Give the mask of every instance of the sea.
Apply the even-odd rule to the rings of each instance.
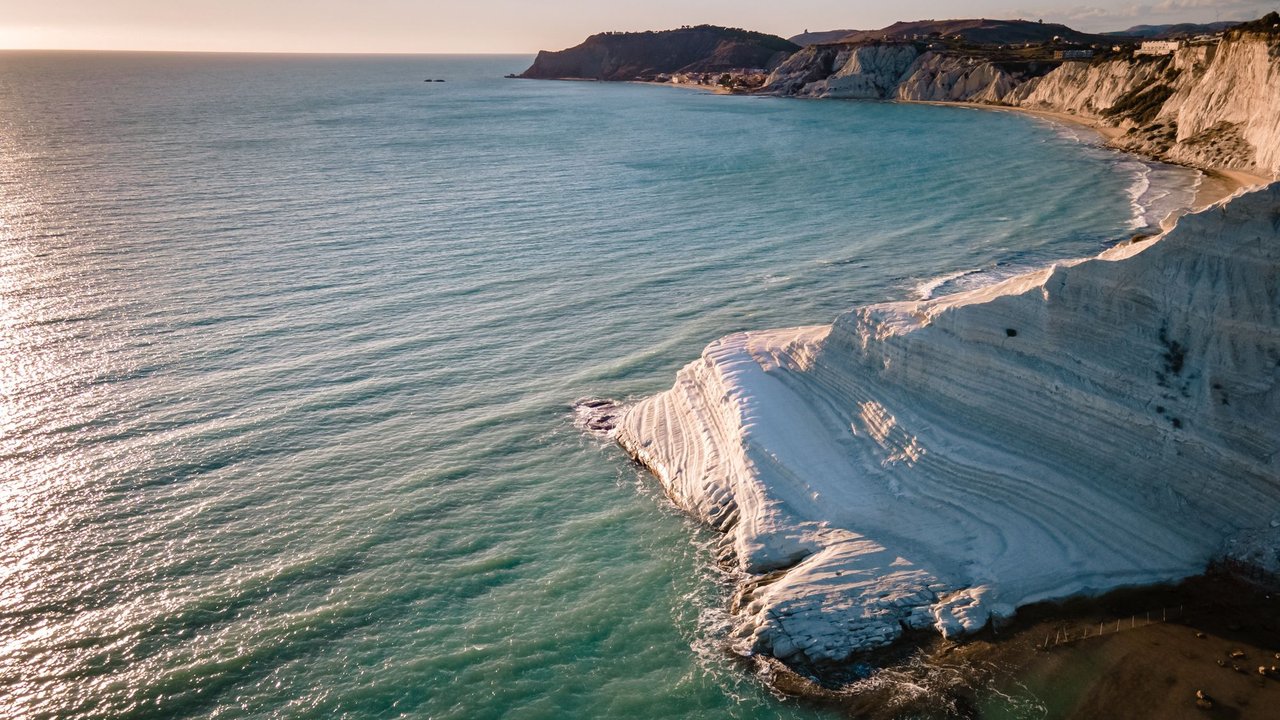
[[[529,65],[529,56],[328,56],[9,52],[0,54],[0,718],[819,718],[827,711],[779,696],[726,649],[728,583],[714,564],[715,535],[688,520],[623,452],[575,426],[573,405],[582,398],[636,399],[659,391],[710,342],[733,331],[823,323],[857,304],[934,296],[1100,250],[1148,230],[1192,199],[1199,174],[1102,149],[1088,133],[1012,113],[906,104],[757,98],[650,85],[506,80]]]

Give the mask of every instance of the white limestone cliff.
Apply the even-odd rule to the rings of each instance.
[[[912,67],[908,76],[892,93],[886,96],[902,100],[943,102],[954,101],[998,103],[1017,86],[1018,80],[1011,74],[992,63],[954,56],[926,53]]]
[[[1154,123],[1176,128],[1176,140],[1164,154],[1166,159],[1192,164],[1231,167],[1266,175],[1280,175],[1280,47],[1262,37],[1248,37],[1221,44],[1210,63],[1191,65],[1192,69],[1181,75],[1174,95],[1164,104]]]
[[[875,99],[882,98],[893,92],[902,80],[905,73],[917,59],[917,53],[913,45],[869,45],[841,49],[834,58],[832,75],[806,85],[802,89],[804,96],[815,97],[861,99]]]
[[[771,92],[818,98],[881,99],[890,95],[902,80],[906,71],[912,66],[918,55],[914,45],[898,43],[851,46],[812,46],[802,49],[772,72],[765,83]]]
[[[1275,37],[1248,33],[1227,38],[1217,45],[1182,48],[1174,56],[1064,62],[1046,73],[1025,64],[1004,65],[953,53],[919,52],[910,44],[842,46],[810,46],[795,54],[770,75],[761,92],[794,96],[969,102],[1063,112],[1127,131],[1112,143],[1121,148],[1171,162],[1239,170],[1271,178],[1280,177],[1280,42]]]
[[[837,661],[896,640],[906,629],[932,627],[946,636],[973,631],[1029,602],[1180,578],[1200,572],[1234,538],[1255,538],[1280,524],[1280,188],[1279,183],[1183,218],[1162,238],[1113,249],[1092,260],[1066,262],[980,290],[926,301],[879,304],[848,311],[832,325],[736,334],[718,341],[678,373],[673,389],[629,407],[618,422],[617,440],[655,473],[676,503],[725,534],[725,547],[744,575],[735,614],[740,650],[792,661]]]
[[[1145,88],[1162,79],[1169,64],[1163,57],[1137,60],[1116,60],[1097,63],[1081,62],[1065,62],[1047,75],[1030,79],[998,101],[1034,109],[1043,109],[1067,113],[1084,118],[1099,119],[1121,99],[1139,88]]]

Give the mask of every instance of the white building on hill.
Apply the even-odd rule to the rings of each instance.
[[[1181,46],[1181,42],[1174,40],[1167,40],[1165,41],[1144,41],[1135,52],[1136,55],[1167,55],[1176,52]]]

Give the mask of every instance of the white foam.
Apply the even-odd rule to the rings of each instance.
[[[941,275],[921,282],[915,286],[914,291],[915,297],[920,300],[927,300],[932,298],[937,289],[953,281],[969,275],[981,272],[981,269],[967,269]]]
[[[1130,206],[1133,211],[1129,229],[1138,230],[1147,226],[1146,209],[1141,202],[1151,189],[1151,167],[1143,162],[1128,163],[1134,171],[1134,181],[1126,191],[1130,199]]]
[[[1174,213],[1189,207],[1204,173],[1186,168],[1142,160],[1105,146],[1101,135],[1091,128],[1035,115],[1031,116],[1054,130],[1055,136],[1087,146],[1089,152],[1116,163],[1121,171],[1128,172],[1133,179],[1125,192],[1130,201],[1131,215],[1128,229],[1135,232],[1159,227]]]

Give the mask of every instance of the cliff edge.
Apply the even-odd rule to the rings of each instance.
[[[794,664],[836,662],[897,640],[908,629],[934,628],[946,637],[971,632],[1027,603],[1184,578],[1245,543],[1276,561],[1276,527],[1280,527],[1280,187],[1280,183],[1182,218],[1162,239],[1115,248],[1091,260],[1066,262],[980,290],[931,300],[874,305],[847,312],[832,325],[735,334],[718,341],[678,373],[673,389],[628,408],[617,427],[617,440],[656,474],[671,497],[694,516],[724,533],[724,556],[740,569],[734,636],[743,654],[765,653]]]
[[[704,25],[665,31],[632,33],[604,33],[591,36],[580,45],[559,52],[541,51],[530,68],[518,77],[538,79],[584,79],[621,81],[650,80],[661,74],[726,72],[746,69],[769,71],[800,47],[780,37],[737,29]]]
[[[1053,62],[1001,59],[998,54],[934,50],[919,42],[881,42],[808,46],[791,56],[770,74],[759,92],[783,96],[975,103],[1064,113],[1121,131],[1113,146],[1165,161],[1198,167],[1237,170],[1270,178],[1280,177],[1280,34],[1266,17],[1228,32],[1220,42],[1183,46],[1165,55],[1113,54],[1107,57]]]

